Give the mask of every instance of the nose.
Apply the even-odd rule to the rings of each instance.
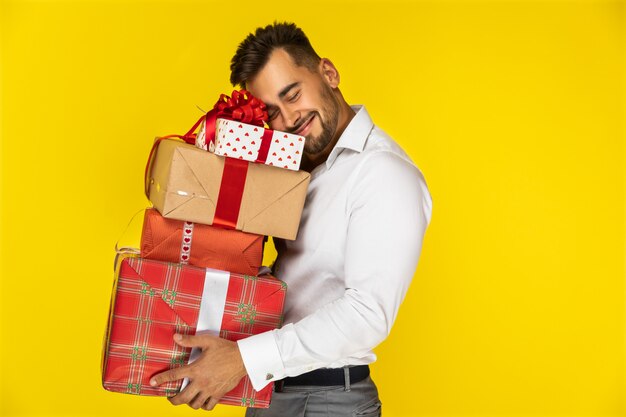
[[[283,111],[283,118],[286,128],[289,130],[293,129],[298,123],[301,117],[300,111],[290,106],[284,106]]]

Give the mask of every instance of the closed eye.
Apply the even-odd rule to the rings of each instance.
[[[300,91],[298,90],[292,95],[287,98],[287,101],[290,102],[295,102],[300,96]]]

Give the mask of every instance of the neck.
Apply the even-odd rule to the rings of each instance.
[[[339,114],[336,132],[331,142],[320,152],[316,154],[304,154],[301,163],[301,169],[305,171],[310,172],[319,165],[325,162],[341,136],[352,119],[355,115],[354,110],[342,98],[340,101]]]

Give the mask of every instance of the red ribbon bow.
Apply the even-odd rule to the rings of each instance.
[[[202,116],[186,134],[180,138],[191,144],[195,144],[196,136],[195,131],[202,121],[205,121],[205,143],[213,142],[215,138],[215,126],[217,118],[222,118],[263,127],[268,117],[265,104],[260,100],[252,95],[246,90],[233,90],[232,97],[222,94],[211,110],[206,115]]]
[[[268,117],[265,104],[245,90],[235,91],[232,92],[232,98],[222,93],[211,112],[215,112],[216,118],[220,117],[240,122],[262,126]]]

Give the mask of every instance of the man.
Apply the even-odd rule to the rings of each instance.
[[[192,364],[154,376],[154,384],[189,377],[192,382],[170,401],[175,404],[187,403],[194,408],[212,409],[222,395],[232,389],[246,373],[257,390],[276,380],[270,409],[248,409],[247,416],[325,416],[380,415],[381,406],[376,387],[370,377],[368,364],[377,359],[371,351],[388,335],[416,268],[424,234],[431,217],[431,199],[422,175],[402,149],[373,123],[363,106],[348,106],[339,89],[340,74],[331,61],[316,54],[304,33],[293,24],[276,23],[251,33],[240,45],[231,63],[231,83],[244,87],[267,104],[270,128],[306,136],[302,167],[312,174],[298,235],[295,241],[276,240],[278,253],[274,274],[288,284],[284,325],[281,329],[253,336],[235,343],[209,336],[184,336],[176,339],[183,346],[199,346],[203,348],[202,356]]]

